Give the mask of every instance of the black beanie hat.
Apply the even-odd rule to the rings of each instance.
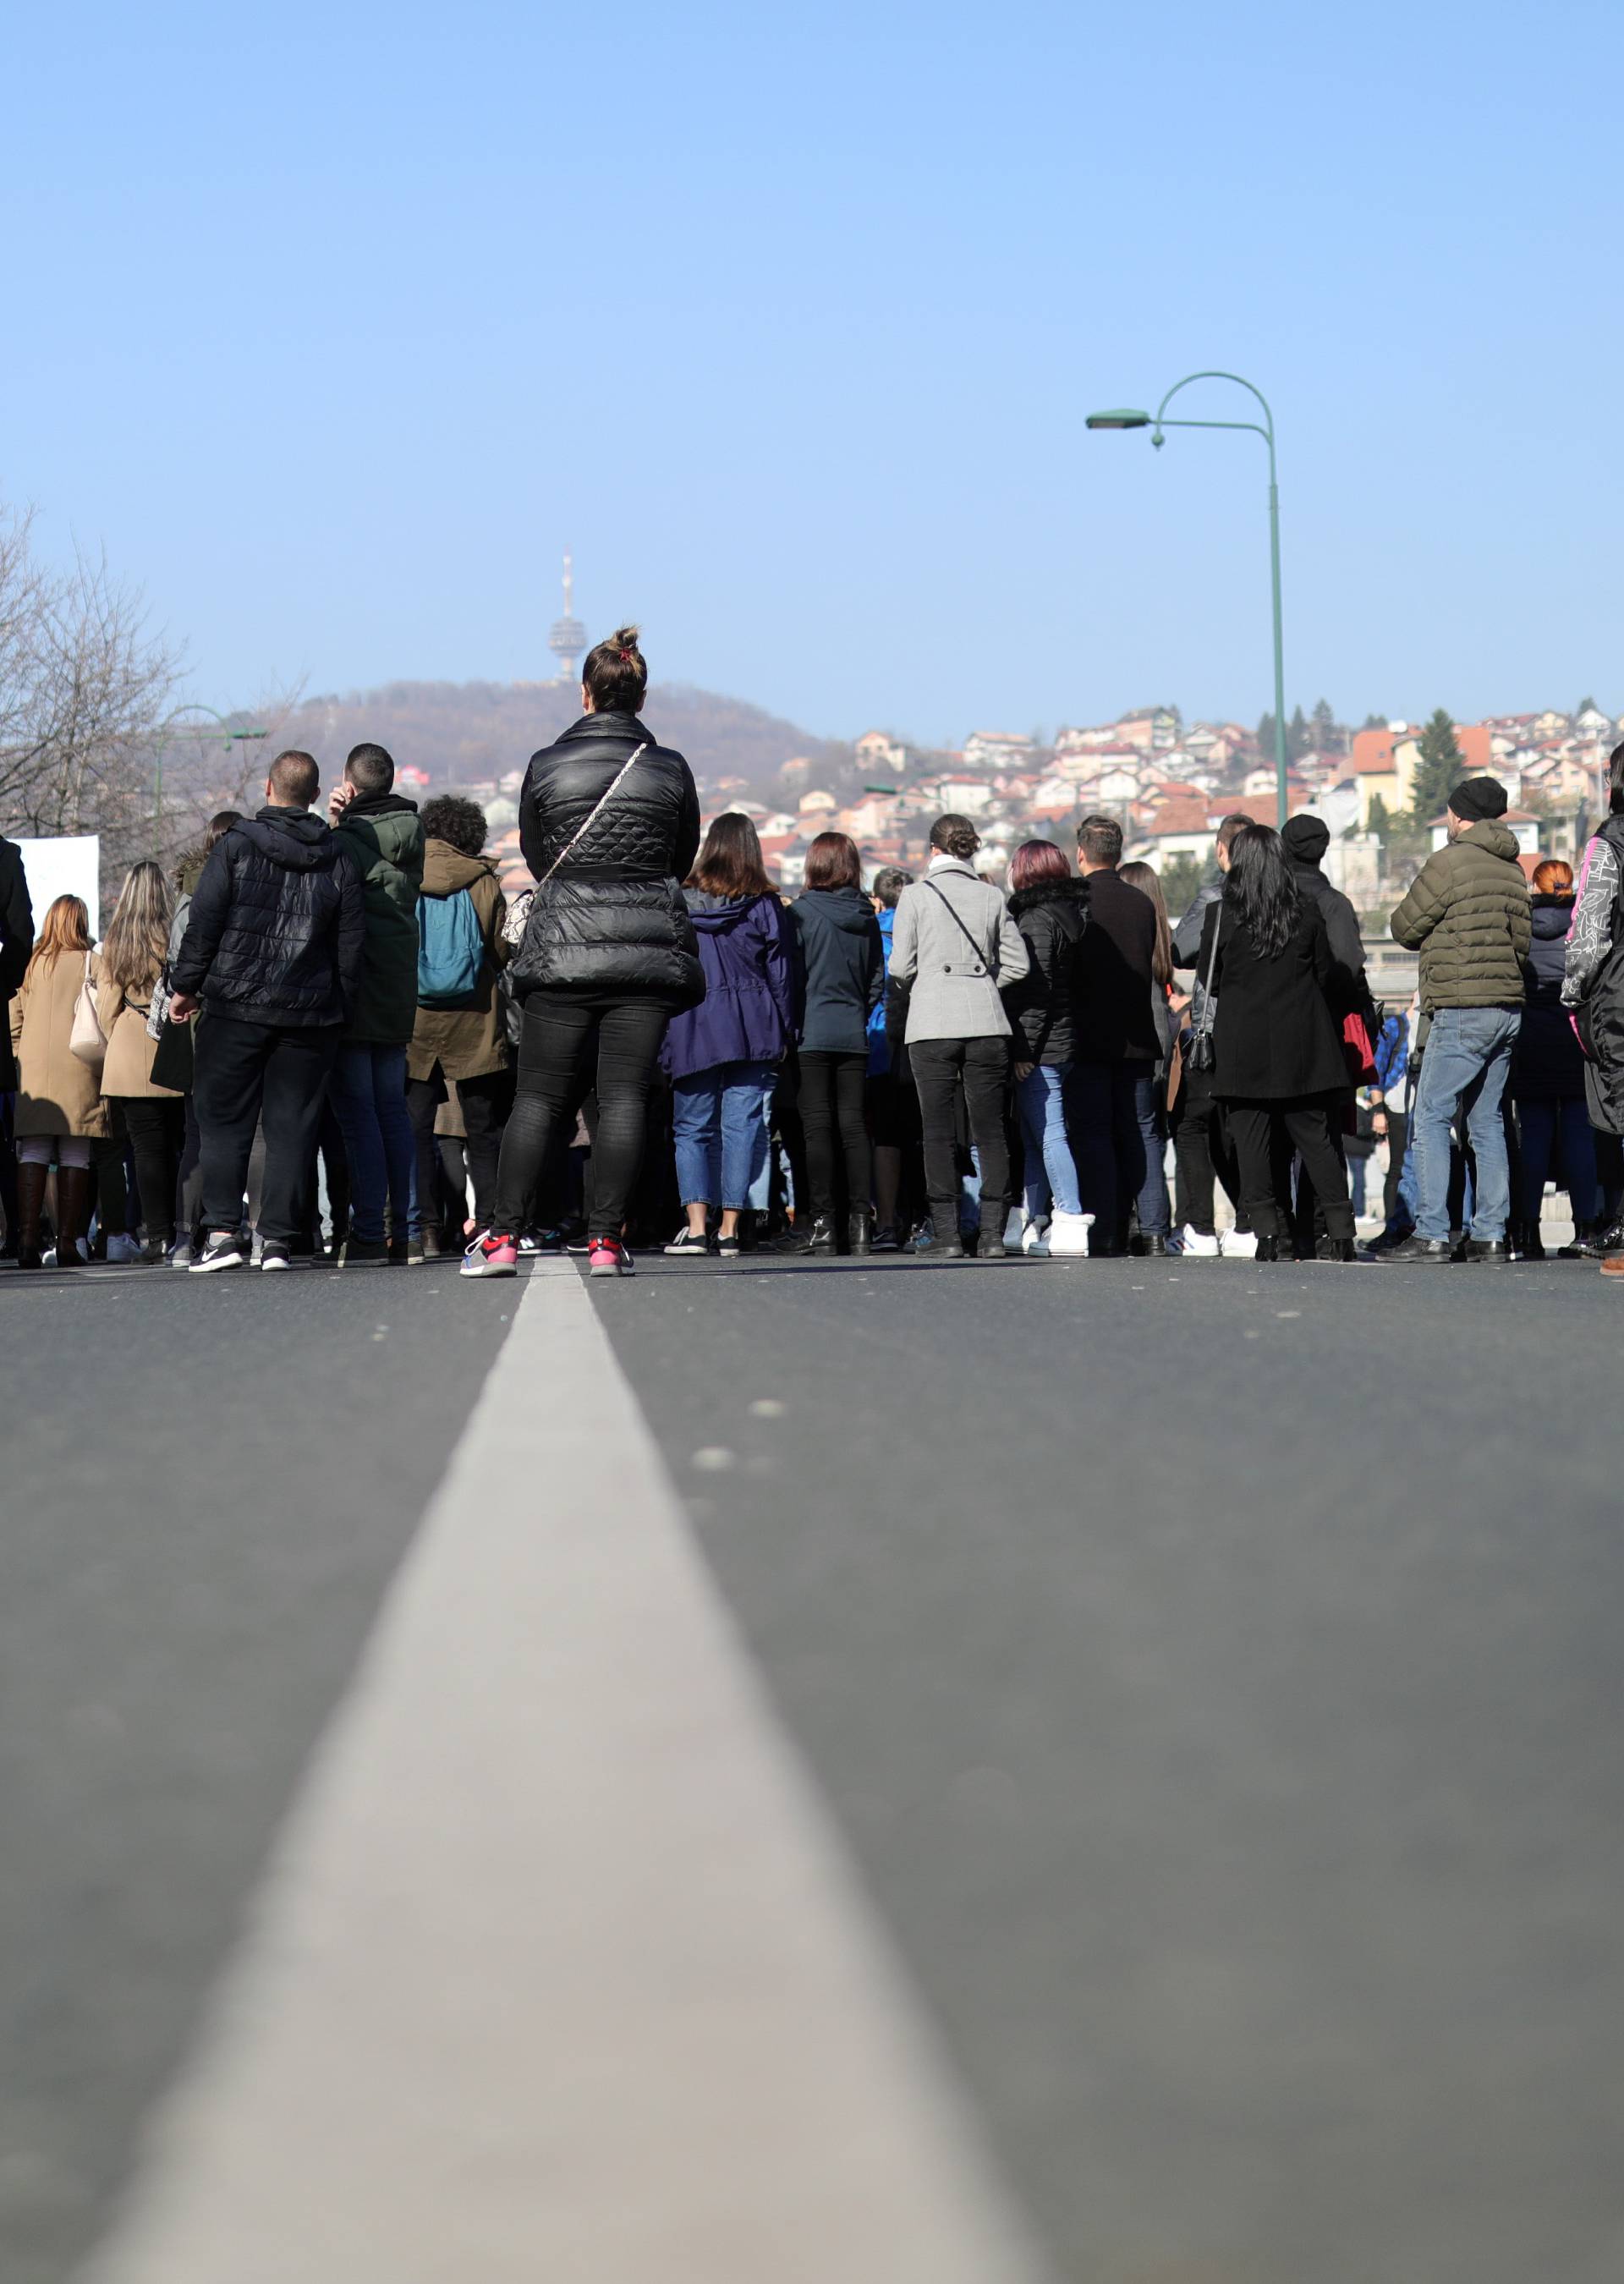
[[[1491,776],[1472,778],[1462,782],[1448,796],[1448,808],[1457,817],[1470,823],[1500,817],[1505,814],[1509,804],[1509,796],[1503,785]]]
[[[1306,812],[1291,817],[1281,829],[1281,840],[1288,853],[1303,863],[1316,864],[1327,849],[1331,835],[1329,829],[1322,818]]]

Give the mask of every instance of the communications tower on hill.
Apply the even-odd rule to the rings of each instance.
[[[575,679],[575,663],[587,647],[587,630],[573,613],[573,557],[566,548],[563,564],[564,614],[550,629],[547,645],[560,663],[557,681],[566,684]]]

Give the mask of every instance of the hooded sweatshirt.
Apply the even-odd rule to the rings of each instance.
[[[796,1036],[795,970],[789,920],[777,896],[770,892],[730,898],[691,887],[683,895],[694,929],[707,990],[703,1002],[672,1017],[662,1052],[663,1067],[675,1081],[730,1063],[777,1063]]]
[[[375,1045],[404,1045],[412,1037],[417,1011],[418,935],[415,910],[425,863],[425,838],[415,803],[391,792],[355,798],[342,812],[334,829],[340,844],[350,850],[363,883],[366,913],[366,949],[362,982],[346,1028],[346,1042]]]
[[[807,889],[789,909],[800,950],[804,996],[801,1047],[807,1051],[868,1055],[868,1014],[882,1000],[885,981],[885,959],[878,926],[871,904],[856,886],[829,889]]]
[[[271,805],[234,826],[217,842],[199,876],[172,979],[175,990],[200,997],[213,1013],[275,1027],[321,1027],[342,1024],[359,989],[365,943],[365,900],[355,861],[324,822],[306,810]]]

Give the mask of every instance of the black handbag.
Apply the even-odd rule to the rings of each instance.
[[[1222,903],[1215,907],[1214,942],[1208,962],[1200,1016],[1183,1059],[1183,1068],[1187,1073],[1210,1074],[1215,1067],[1215,1045],[1214,1033],[1215,1013],[1214,985],[1222,923]]]
[[[153,1083],[178,1093],[191,1093],[195,1084],[195,1052],[192,1021],[178,1023],[166,1017],[153,1055],[150,1076]]]

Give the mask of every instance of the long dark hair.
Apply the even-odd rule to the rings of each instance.
[[[1157,985],[1165,989],[1172,984],[1175,965],[1169,917],[1159,874],[1148,863],[1135,861],[1120,867],[1120,879],[1146,895],[1157,914],[1157,932],[1152,954],[1152,977]]]
[[[1300,911],[1300,892],[1284,855],[1280,835],[1272,828],[1254,823],[1238,833],[1230,849],[1230,864],[1222,892],[1223,903],[1249,936],[1259,955],[1268,960],[1279,957],[1295,935]]]
[[[746,898],[771,893],[771,883],[765,872],[758,833],[751,819],[740,812],[724,812],[712,820],[691,875],[692,884],[704,892],[729,898]]]

